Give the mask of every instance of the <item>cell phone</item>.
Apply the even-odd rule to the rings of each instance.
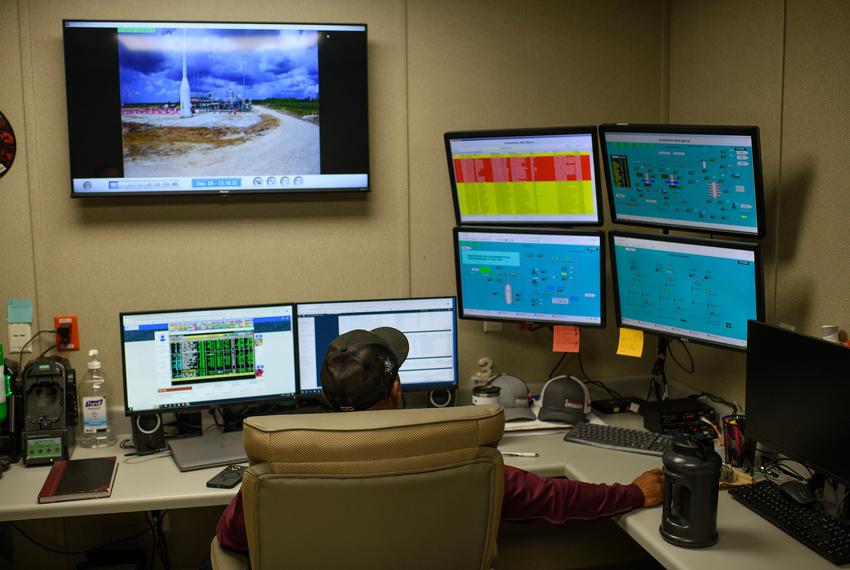
[[[212,488],[223,488],[227,489],[232,488],[239,484],[242,480],[243,473],[246,468],[245,466],[237,465],[230,465],[214,476],[214,477],[207,481],[206,486]]]

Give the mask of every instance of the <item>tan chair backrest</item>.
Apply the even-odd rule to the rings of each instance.
[[[496,541],[504,481],[502,457],[495,448],[504,432],[504,418],[501,406],[467,406],[443,409],[382,411],[257,417],[245,419],[243,439],[251,465],[243,480],[244,507],[252,569],[266,568],[426,569],[490,569],[496,553]]]

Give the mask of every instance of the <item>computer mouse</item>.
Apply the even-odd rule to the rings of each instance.
[[[801,505],[809,505],[815,503],[817,500],[812,490],[803,482],[791,480],[793,481],[786,481],[779,486],[780,490],[793,501]]]

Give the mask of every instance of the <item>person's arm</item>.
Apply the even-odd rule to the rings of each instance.
[[[248,547],[242,499],[241,487],[237,494],[227,506],[221,516],[216,529],[216,536],[221,546],[228,549],[236,551],[247,551]]]
[[[505,465],[505,485],[501,520],[512,522],[536,522],[552,525],[561,525],[571,522],[597,519],[612,516],[657,503],[637,484],[640,478],[630,485],[586,483],[540,476]],[[654,496],[656,487],[660,486],[660,471],[652,481],[646,480],[642,481],[648,492]],[[640,477],[649,477],[650,471]]]

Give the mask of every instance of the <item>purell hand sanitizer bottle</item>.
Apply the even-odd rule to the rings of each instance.
[[[81,431],[79,443],[82,447],[91,448],[110,446],[116,442],[109,422],[107,402],[105,395],[105,387],[106,379],[101,369],[101,364],[97,357],[99,352],[95,349],[90,349],[89,354],[88,370],[79,389],[80,399]]]

